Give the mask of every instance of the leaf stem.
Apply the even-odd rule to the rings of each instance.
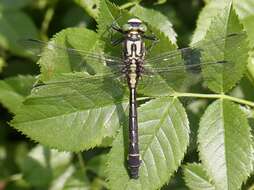
[[[207,94],[191,93],[186,93],[176,92],[172,94],[169,96],[178,97],[193,97],[202,98],[219,99],[225,99],[233,101],[238,103],[247,105],[253,107],[254,107],[254,102],[253,102],[239,98],[233,97],[228,95],[222,94]]]

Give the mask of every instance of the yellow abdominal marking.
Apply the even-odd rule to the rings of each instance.
[[[132,60],[132,64],[130,66],[130,71],[129,75],[131,88],[135,88],[136,84],[136,78],[137,76],[136,71],[136,67],[137,67],[134,60],[133,62]]]

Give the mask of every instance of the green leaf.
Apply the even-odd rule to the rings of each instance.
[[[5,60],[1,57],[0,58],[0,73],[1,73],[3,69],[6,64]]]
[[[250,41],[251,47],[254,47],[254,25],[253,21],[254,17],[254,11],[253,13],[254,8],[254,4],[252,0],[240,0],[242,1],[233,0],[233,4],[237,14],[238,14],[241,21],[248,35]]]
[[[101,177],[105,178],[107,175],[106,171],[107,167],[106,163],[107,163],[108,158],[108,154],[101,154],[99,155],[98,155],[93,158],[87,162],[86,167],[89,171],[91,171],[98,176]]]
[[[181,169],[179,169],[170,180],[166,185],[164,185],[162,189],[183,190],[187,190],[187,187],[184,181],[182,174]]]
[[[123,10],[121,10],[115,5],[107,1],[103,0],[101,2],[101,3],[99,16],[97,20],[98,26],[98,32],[99,34],[107,37],[107,39],[110,35],[109,27],[112,25],[113,21],[114,22],[120,27],[127,22],[128,19],[138,16],[146,22],[148,22],[149,26],[148,26],[150,31],[151,30],[156,36],[160,41],[154,46],[152,50],[148,52],[150,56],[156,55],[159,53],[157,52],[164,53],[162,52],[173,50],[177,48],[176,44],[174,44],[175,40],[172,33],[172,24],[168,21],[166,17],[159,13],[154,10],[151,10],[143,8],[142,7],[137,5],[135,9],[129,13]],[[144,14],[155,14],[155,15],[160,17],[162,21],[159,26],[162,26],[162,22],[163,23],[167,26],[162,28],[158,27],[158,23],[156,26],[155,20],[146,18],[146,15],[142,15]],[[105,35],[105,32],[108,32],[108,35]],[[137,10],[139,12],[133,11],[137,9]],[[142,11],[146,11],[143,14]]]
[[[35,83],[35,78],[31,76],[16,76],[18,77],[13,77],[5,79],[0,81],[0,102],[13,113],[17,112],[16,111],[21,105],[26,96],[28,96],[29,95],[32,88],[34,81]]]
[[[235,9],[237,13],[238,14],[242,24],[243,24],[244,28],[246,31],[248,35],[248,38],[250,42],[250,46],[252,49],[254,46],[254,21],[253,23],[254,15],[254,11],[253,13],[254,8],[254,4],[252,0],[247,0],[237,1],[235,0],[233,1]],[[254,53],[253,48],[252,50],[250,53],[250,57],[248,67],[248,75],[253,84],[254,84],[254,61],[253,57]]]
[[[224,12],[224,10],[228,5],[229,1],[227,0],[212,0],[214,1],[209,1],[204,8],[203,8],[198,17],[197,24],[195,25],[197,25],[191,40],[191,44],[198,42],[204,38],[207,32],[207,31],[211,25],[212,19],[213,21],[215,17],[219,15],[219,13]]]
[[[207,4],[211,2],[211,0],[205,0],[203,1]]]
[[[168,1],[166,0],[156,0],[158,1],[154,4],[160,4],[158,5],[166,3]]]
[[[89,184],[89,180],[85,178],[84,172],[80,171],[81,170],[72,172],[74,171],[73,167],[71,167],[61,176],[63,177],[59,179],[58,183],[55,184],[57,185],[56,187],[52,187],[52,190],[86,190],[90,189],[91,185]],[[60,183],[63,187],[58,188]],[[63,182],[64,179],[64,184]],[[56,189],[57,188],[59,189]]]
[[[242,111],[245,113],[247,118],[250,119],[254,119],[254,109],[246,106],[241,106]],[[251,126],[252,128],[252,125]]]
[[[142,105],[138,110],[139,116],[139,141],[142,163],[140,169],[140,177],[136,180],[132,180],[129,178],[127,170],[125,166],[127,154],[127,130],[124,135],[121,130],[119,133],[114,142],[109,156],[108,170],[109,176],[109,184],[112,190],[121,188],[122,189],[147,189],[145,190],[154,189],[158,189],[162,187],[162,185],[169,181],[170,178],[180,165],[186,151],[189,141],[189,123],[184,109],[179,101],[173,98],[159,98],[150,101]],[[126,125],[123,129],[127,129]]]
[[[187,77],[187,73],[183,67],[181,71],[180,68],[177,72],[170,74],[167,72],[161,73],[157,76],[150,77],[149,75],[144,75],[139,82],[138,87],[138,92],[147,96],[151,96],[155,97],[159,96],[163,96],[171,94],[175,91],[173,90],[180,90],[183,85]],[[177,46],[173,44],[165,34],[152,27],[150,27],[154,33],[160,40],[160,42],[155,45],[151,50],[147,52],[147,58],[157,56],[162,53],[175,50]],[[174,57],[174,62],[182,62],[182,59],[180,55]],[[172,64],[172,62],[164,62],[165,66]],[[156,68],[156,63],[155,63],[151,65],[155,68]]]
[[[201,119],[198,137],[200,157],[205,169],[215,185],[216,189],[231,190],[238,189],[241,187],[242,183],[246,181],[252,170],[252,143],[250,129],[246,116],[241,110],[239,106],[229,101],[221,99],[216,101],[208,107]]]
[[[233,36],[226,38],[229,35],[233,33],[239,33],[242,31],[242,27],[239,22],[237,16],[230,3],[228,3],[228,6],[218,15],[213,19],[204,39],[199,43],[206,43],[210,42],[214,39],[218,39],[218,37],[225,38],[225,43],[215,46],[206,51],[204,51],[202,59],[213,60],[224,60],[228,62],[228,64],[215,65],[214,67],[208,67],[203,70],[203,76],[208,78],[212,78],[213,80],[206,81],[208,87],[211,90],[218,93],[227,92],[233,87],[234,87],[244,74],[248,60],[248,50],[247,36],[243,32],[239,38],[235,38]],[[222,43],[217,40],[212,43]]]
[[[91,17],[96,18],[98,17],[99,8],[100,0],[75,0],[75,2],[83,8],[84,8],[84,9]]]
[[[72,27],[76,27],[74,26],[81,27],[85,28],[90,26],[94,21],[91,17],[84,13],[84,11],[81,7],[75,6],[72,7],[66,11],[61,20],[61,22],[63,26],[63,28]]]
[[[248,77],[254,86],[254,51],[251,51],[250,54],[249,64],[247,65],[249,77]]]
[[[18,42],[19,41],[23,39],[32,38],[37,38],[38,34],[37,30],[31,19],[24,13],[20,11],[18,11],[0,10],[0,45],[7,50],[9,50],[18,55],[27,55],[24,49]]]
[[[199,17],[197,24],[197,27],[194,33],[192,40],[192,44],[203,39],[206,35],[208,29],[211,28],[214,23],[211,23],[212,21],[215,22],[217,21],[214,21],[216,17],[222,17],[219,15],[223,14],[227,8],[231,3],[231,1],[227,0],[213,0],[215,1],[210,1],[203,9],[200,14]],[[250,0],[246,0],[240,1],[234,0],[233,2],[234,8],[239,16],[239,18],[245,29],[248,35],[249,39],[251,43],[250,46],[253,47],[254,41],[253,30],[254,26],[252,21],[254,16],[253,11],[254,5],[252,1]],[[250,75],[254,80],[254,73],[252,67],[251,60],[248,66],[248,70]],[[239,81],[239,79],[240,73],[242,69],[238,69],[240,72],[236,75]],[[225,23],[226,24],[222,24],[221,29],[225,26],[230,25],[230,21],[229,24]],[[232,70],[232,74],[228,74],[227,76],[235,76],[235,72],[234,74]],[[245,64],[239,63],[239,65],[245,66]],[[215,32],[218,26],[219,25],[216,25],[215,30]],[[228,51],[229,52],[232,50],[229,47]],[[212,90],[214,90],[214,85],[212,85]],[[247,44],[243,46],[247,47],[248,45]],[[235,24],[231,23],[234,27]],[[244,59],[245,61],[245,58],[241,58]],[[218,92],[217,89],[216,92]]]
[[[222,0],[213,0],[215,1],[210,1],[203,9],[200,14],[199,17],[197,24],[197,27],[194,33],[192,40],[192,44],[203,39],[212,21],[217,15],[221,14],[228,5],[232,2],[227,0],[220,1]],[[254,16],[253,12],[254,6],[253,2],[250,0],[245,0],[241,1],[233,0],[233,6],[236,12],[248,35],[248,40],[250,40],[250,47],[254,47],[254,33],[253,29],[254,27],[253,22]],[[248,66],[248,70],[251,78],[254,79],[253,65],[250,59]]]
[[[110,32],[112,31],[109,31],[110,27],[114,21],[116,21],[115,25],[116,24],[122,23],[125,18],[126,21],[127,13],[126,11],[120,11],[120,9],[114,4],[106,0],[100,0],[99,12],[98,17],[96,20],[98,24],[97,26],[98,30],[98,32],[101,36],[103,38],[107,38],[111,35]]]
[[[99,34],[103,36],[103,38],[108,46],[106,46],[106,51],[110,50],[110,52],[120,57],[121,53],[119,50],[122,48],[116,47],[118,50],[112,49],[112,45],[107,44],[107,41],[110,35],[109,28],[114,21],[118,24],[119,27],[126,23],[128,19],[135,17],[135,15],[129,13],[123,10],[121,10],[113,4],[107,1],[102,0],[101,3],[99,16],[97,20],[98,26],[98,30]],[[177,72],[177,74],[172,75],[168,75],[168,73],[161,74],[158,78],[155,77],[151,79],[151,77],[143,76],[139,83],[139,88],[138,86],[139,93],[150,96],[160,96],[167,95],[173,92],[172,88],[175,89],[179,89],[182,85],[184,79],[185,70]],[[160,41],[151,49],[147,50],[147,57],[152,57],[157,55],[161,53],[167,52],[171,50],[175,50],[177,48],[176,44],[172,43],[170,38],[168,37],[169,33],[164,31],[159,30],[159,27],[153,27],[155,24],[155,20],[147,19],[149,26],[149,28]],[[175,58],[176,62],[181,60],[181,55]],[[168,27],[170,25],[168,21],[164,17],[164,22],[166,22]],[[146,41],[146,46],[148,47],[152,44],[148,42],[150,41]],[[141,10],[139,15],[144,18],[146,17],[141,15]],[[162,83],[158,83],[159,79]],[[154,11],[154,14],[159,14]],[[154,66],[156,69],[156,62]],[[172,63],[165,63],[167,64],[173,64]],[[147,14],[150,12],[147,10]],[[150,21],[152,22],[150,26]],[[108,34],[106,36],[105,32]],[[141,6],[139,9],[142,9]]]
[[[85,57],[80,55],[81,56],[74,55],[63,49],[64,48],[75,48],[81,51],[101,52],[101,47],[103,47],[99,39],[98,35],[94,32],[90,30],[83,28],[68,28],[58,33],[53,37],[49,43],[50,47],[46,47],[43,52],[41,58],[39,62],[41,69],[41,80],[48,80],[55,75],[62,73],[76,72],[81,71],[85,71],[90,72],[94,74],[94,72],[99,73],[103,63],[93,62],[87,62],[87,64],[84,64]],[[55,48],[56,46],[63,47],[63,48],[59,48]],[[31,50],[34,49],[33,45]]]
[[[48,187],[53,180],[55,178],[62,173],[62,172],[70,163],[72,158],[70,153],[60,152],[59,152],[55,150],[50,150],[41,146],[38,145],[30,151],[30,152],[24,159],[19,161],[19,165],[21,169],[23,176],[23,178],[27,181],[32,185],[36,187],[44,187],[44,188]]]
[[[210,182],[210,180],[201,164],[193,163],[185,166],[184,167],[184,179],[189,189],[194,190],[215,190],[215,189],[214,185]]]
[[[143,21],[148,23],[153,27],[162,32],[166,35],[173,44],[176,44],[176,37],[177,35],[174,30],[172,24],[168,19],[168,18],[156,10],[150,9],[145,8],[137,4],[137,5],[133,7],[130,11],[134,16],[139,18]]]
[[[236,97],[248,100],[254,102],[253,91],[252,93],[254,85],[248,80],[246,76],[244,77],[243,77],[239,84],[230,92],[230,96]]]
[[[24,103],[18,111],[12,123],[14,127],[34,140],[48,146],[63,150],[78,151],[88,149],[100,144],[104,138],[113,136],[118,128],[123,117],[125,117],[125,113],[127,98],[124,91],[116,81],[102,79],[98,80],[84,81],[85,77],[84,73],[81,73],[82,81],[77,74],[64,75],[49,82],[46,86],[42,85],[34,89],[31,95],[26,99]]]
[[[12,9],[10,10],[15,9],[20,9],[26,6],[30,3],[31,3],[31,0],[10,0],[12,1],[8,0],[1,0],[0,3],[0,10],[3,9],[8,9],[8,10]]]
[[[6,149],[8,148],[1,145],[0,148],[0,167],[1,171],[0,176],[0,182],[1,184],[1,180],[3,184],[5,180],[4,179],[9,175],[9,171],[8,171],[9,169],[7,165],[6,167],[6,161],[8,158],[7,159],[8,155],[7,151]]]

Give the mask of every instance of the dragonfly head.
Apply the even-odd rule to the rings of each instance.
[[[128,32],[135,31],[142,32],[142,33],[146,32],[147,28],[145,24],[143,24],[141,20],[136,18],[133,18],[128,20],[127,24],[124,24],[122,29],[123,29],[124,32]]]

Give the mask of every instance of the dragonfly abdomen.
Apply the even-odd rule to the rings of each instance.
[[[144,57],[145,55],[144,43],[142,40],[140,32],[135,30],[131,30],[126,34],[126,38],[124,42],[124,50],[125,70],[128,83],[130,91],[129,110],[129,146],[128,161],[128,165],[130,173],[131,178],[137,179],[139,175],[139,169],[141,161],[139,152],[138,137],[138,127],[137,110],[136,93],[136,89],[138,82],[143,70]]]
[[[130,91],[130,95],[129,122],[129,147],[128,162],[128,166],[130,170],[130,176],[135,179],[138,178],[138,172],[140,165],[141,161],[140,158],[138,142],[138,131],[137,112],[136,92],[136,88],[131,88]]]

